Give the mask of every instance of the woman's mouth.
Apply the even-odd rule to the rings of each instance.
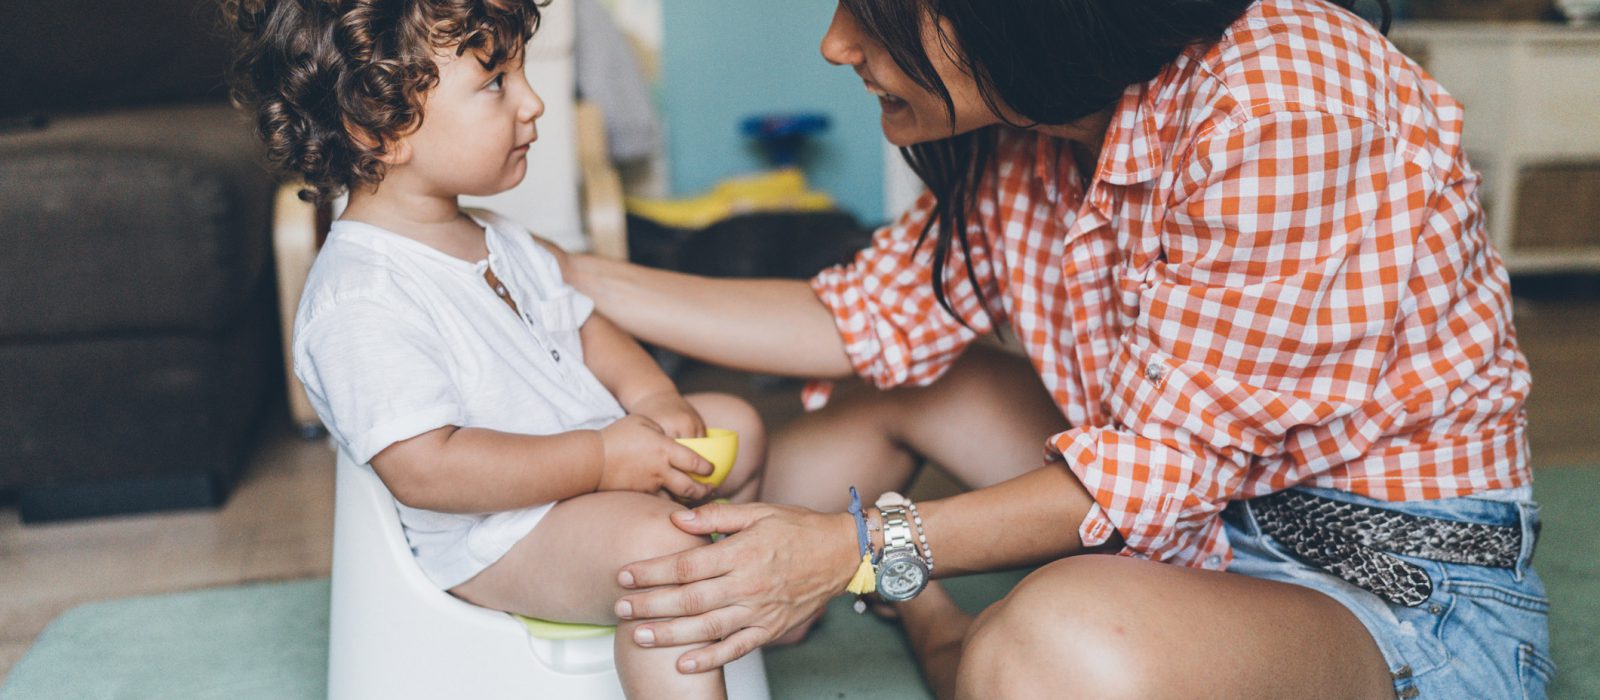
[[[889,113],[898,112],[906,108],[907,104],[904,100],[870,83],[864,83],[866,90],[880,101],[880,107],[884,112]]]

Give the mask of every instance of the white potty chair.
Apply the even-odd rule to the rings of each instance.
[[[563,634],[535,636],[514,616],[470,605],[436,588],[415,562],[402,532],[393,497],[368,465],[357,464],[341,449],[338,458],[330,624],[328,693],[330,700],[469,698],[485,700],[547,698],[595,700],[624,698],[613,662],[613,635],[604,628],[568,639],[549,638]],[[760,650],[724,667],[730,700],[769,700],[769,693]]]

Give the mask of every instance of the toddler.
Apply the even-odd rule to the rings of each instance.
[[[368,462],[399,502],[400,519],[419,566],[440,588],[478,605],[544,619],[616,625],[617,571],[626,563],[666,555],[703,543],[673,527],[667,516],[687,503],[721,495],[749,501],[765,450],[760,420],[746,403],[725,395],[682,396],[634,340],[593,310],[593,303],[564,282],[556,261],[522,226],[489,212],[461,209],[458,196],[500,193],[522,181],[544,106],[522,73],[523,48],[540,20],[535,0],[238,0],[230,14],[242,37],[235,72],[236,99],[253,105],[272,161],[307,184],[302,196],[319,201],[348,192],[349,200],[311,271],[294,326],[293,363],[321,419],[344,450],[359,462]],[[616,664],[629,698],[723,697],[722,672],[680,674],[673,664],[686,647],[644,648],[631,641],[635,622],[622,623],[617,635]],[[739,431],[742,452],[729,478],[716,492],[689,477],[711,472],[711,465],[673,438],[703,435],[706,423]]]

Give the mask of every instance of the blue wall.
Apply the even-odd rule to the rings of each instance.
[[[877,102],[863,90],[860,79],[848,68],[828,65],[817,50],[835,8],[834,2],[759,0],[663,0],[663,47],[660,104],[666,123],[673,194],[688,195],[703,191],[726,177],[764,169],[767,165],[759,149],[739,133],[739,120],[748,115],[766,112],[817,111],[829,115],[833,128],[815,141],[801,159],[814,188],[828,192],[866,224],[882,219],[882,140]]]

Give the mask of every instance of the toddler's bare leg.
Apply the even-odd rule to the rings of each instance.
[[[728,394],[698,393],[684,397],[701,416],[707,426],[735,430],[739,436],[739,446],[737,458],[727,480],[713,493],[712,498],[727,498],[736,503],[753,502],[761,483],[761,478],[767,455],[767,436],[760,416],[753,407],[742,399]]]
[[[613,605],[624,592],[616,583],[616,574],[624,564],[674,553],[705,543],[705,539],[685,534],[670,523],[668,514],[683,507],[656,496],[627,492],[599,492],[563,501],[554,506],[533,531],[488,569],[450,591],[460,598],[482,606],[548,620],[602,624],[618,624]],[[681,675],[675,666],[678,655],[698,645],[660,648],[643,648],[632,640],[637,621],[618,626],[616,638],[616,665],[628,698],[635,700],[654,698],[726,698],[721,671]]]

